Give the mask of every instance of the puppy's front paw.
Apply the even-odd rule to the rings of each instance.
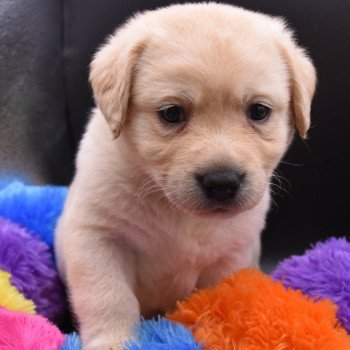
[[[88,345],[87,346],[83,346],[83,349],[81,350],[122,350],[123,348],[123,346],[122,345],[108,344],[99,344],[101,345],[96,345],[92,346]]]
[[[125,344],[124,340],[113,340],[99,339],[95,339],[95,340],[84,345],[82,350],[121,350],[124,348],[124,344]]]

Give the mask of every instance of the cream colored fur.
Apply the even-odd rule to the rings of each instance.
[[[124,340],[130,337],[132,328],[142,314],[146,316],[173,309],[176,301],[189,295],[193,290],[215,284],[223,277],[243,267],[258,265],[260,238],[270,201],[269,185],[273,171],[289,145],[295,126],[304,138],[310,123],[310,106],[315,86],[315,72],[311,61],[297,45],[282,20],[244,10],[233,6],[210,4],[177,5],[137,15],[120,28],[97,53],[92,63],[90,78],[98,107],[93,112],[78,153],[76,174],[57,230],[56,245],[59,270],[67,285],[73,309],[77,317],[85,350],[120,349]],[[222,214],[203,206],[193,175],[196,171],[214,165],[233,165],[247,173],[247,180],[240,192],[239,201],[227,212]],[[161,106],[181,104],[189,115],[184,129],[169,128],[160,122],[157,111]],[[247,109],[253,103],[265,103],[273,112],[267,121],[259,124],[248,120]]]

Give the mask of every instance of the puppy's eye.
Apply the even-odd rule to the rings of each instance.
[[[256,103],[257,104],[252,104],[249,108],[248,112],[248,116],[251,120],[256,121],[262,121],[268,118],[270,114],[271,110],[270,108],[262,104]]]
[[[158,111],[160,117],[167,122],[170,123],[174,124],[183,122],[185,118],[185,114],[183,109],[181,107],[177,106],[170,106],[165,108]]]

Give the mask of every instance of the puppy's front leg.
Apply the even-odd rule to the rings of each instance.
[[[109,238],[101,237],[97,232],[75,232],[73,242],[65,249],[67,273],[67,277],[72,305],[79,322],[81,336],[84,350],[117,350],[121,349],[124,341],[129,339],[134,325],[139,319],[139,304],[133,292],[134,276],[134,263],[132,255],[128,253],[126,248],[117,245],[115,241]]]

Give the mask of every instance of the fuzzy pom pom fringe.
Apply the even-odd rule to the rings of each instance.
[[[272,275],[274,279],[282,281],[286,288],[300,289],[305,294],[314,297],[329,299],[333,300],[337,304],[338,308],[337,315],[342,324],[350,334],[350,243],[344,238],[332,238],[324,242],[318,243],[311,249],[301,256],[293,256],[281,262]]]
[[[21,311],[26,312],[31,314],[35,314],[35,306],[32,301],[27,299],[19,292],[17,288],[12,285],[10,281],[10,273],[5,272],[0,269],[0,306],[10,310],[17,311]]]
[[[47,317],[52,320],[56,320],[64,311],[64,298],[63,287],[59,279],[51,254],[47,245],[38,238],[31,235],[23,228],[5,219],[0,217],[0,268],[11,274],[11,284],[17,288],[26,298],[31,300],[35,303],[37,312],[42,315]]]
[[[44,318],[40,316],[35,316],[20,312],[14,312],[0,307],[0,349],[13,350],[58,350],[63,342],[64,337],[57,328]]]
[[[17,181],[15,181],[0,189],[0,216],[5,217],[10,220],[27,228],[28,231],[39,235],[52,249],[53,241],[53,233],[59,216],[62,211],[67,192],[67,187],[49,186],[29,186]]]
[[[66,335],[63,343],[60,349],[61,350],[80,350],[82,349],[82,345],[77,333],[74,332],[74,333],[67,335]]]
[[[136,327],[135,336],[138,340],[126,344],[125,350],[168,350],[172,349],[181,350],[199,350],[203,347],[199,344],[198,344],[191,333],[181,325],[176,323],[171,322],[168,320],[161,318],[157,320],[142,321],[137,329]]]
[[[179,322],[191,329],[197,340],[205,345],[205,349],[216,350],[229,349],[252,350],[283,349],[314,350],[350,350],[350,338],[339,324],[336,315],[336,306],[330,301],[314,301],[303,295],[300,291],[286,290],[281,284],[274,281],[269,277],[258,271],[245,269],[222,281],[218,286],[198,292],[187,301],[178,304],[178,310],[174,313],[166,316],[172,320]]]

